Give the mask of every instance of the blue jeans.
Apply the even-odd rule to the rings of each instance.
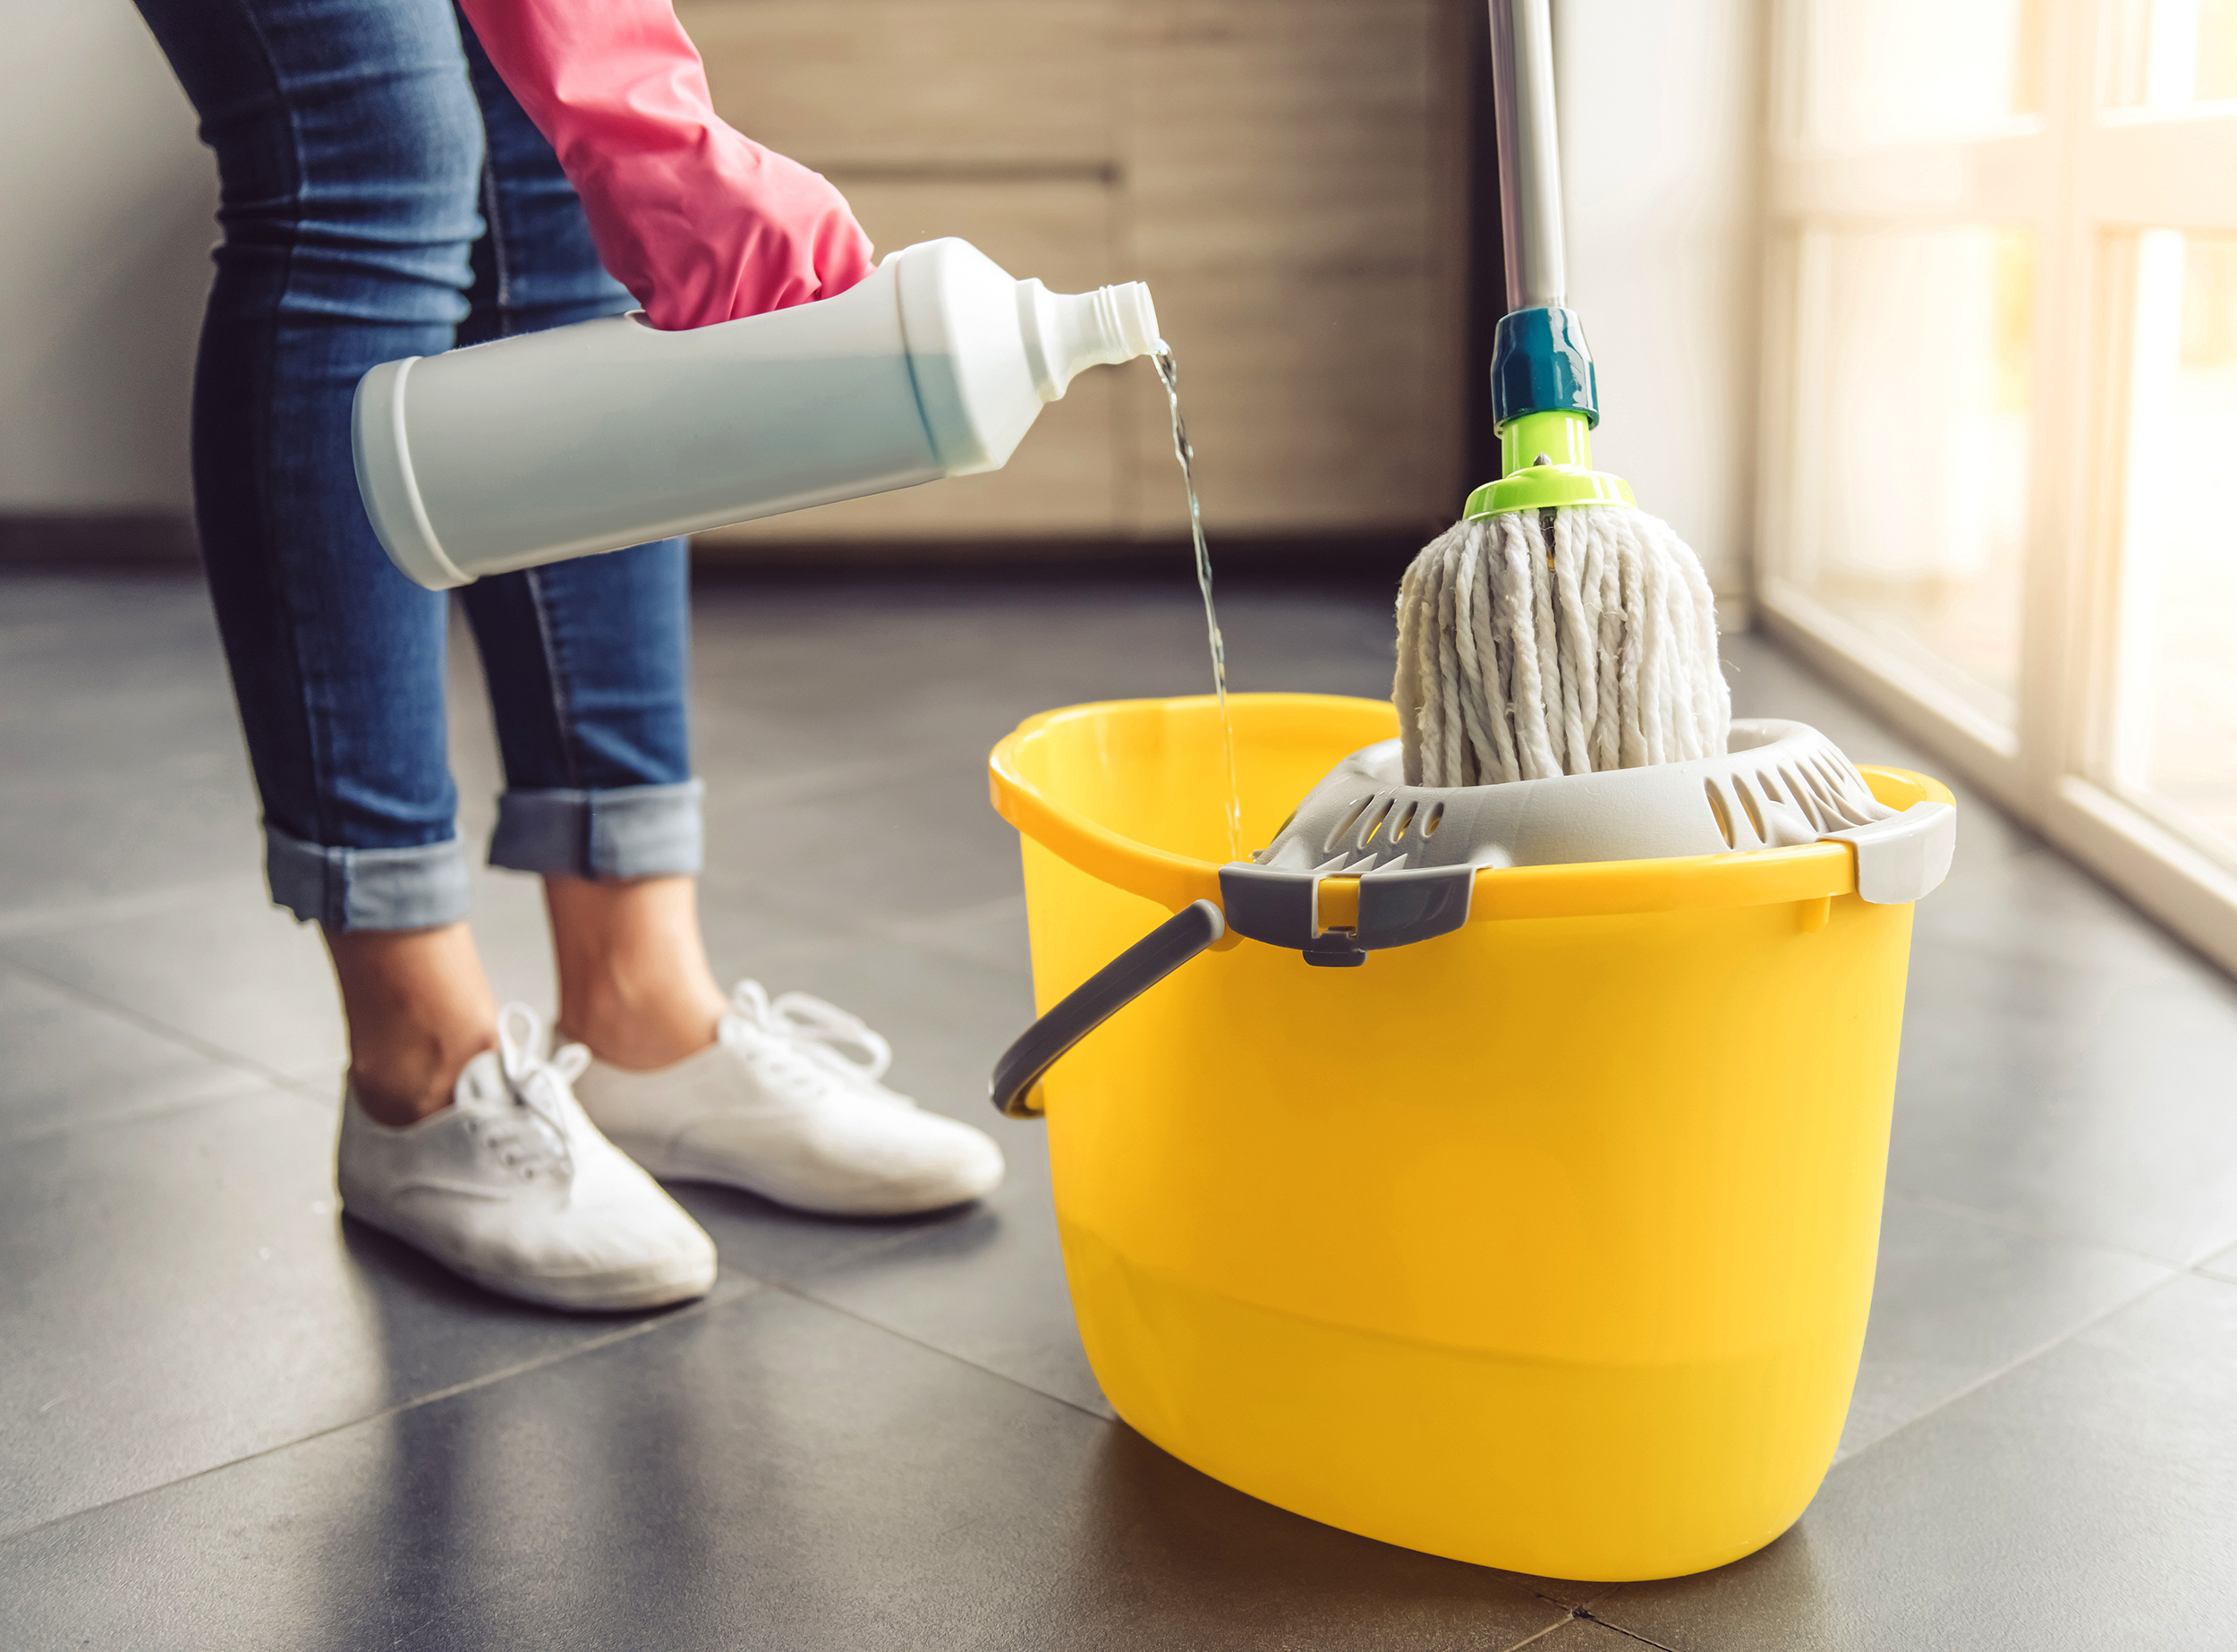
[[[220,170],[222,239],[200,342],[192,411],[196,514],[208,576],[262,803],[272,898],[301,918],[343,930],[412,928],[455,921],[467,911],[467,870],[456,830],[444,706],[448,597],[417,587],[387,561],[361,508],[353,477],[348,419],[356,380],[374,364],[628,310],[633,301],[600,265],[581,207],[548,145],[506,89],[448,0],[138,0],[193,105]],[[489,861],[529,873],[609,878],[696,872],[700,856],[699,783],[691,777],[686,732],[687,575],[685,541],[675,540],[481,580],[461,593],[489,685],[506,780]]]

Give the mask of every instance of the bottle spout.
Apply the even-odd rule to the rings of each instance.
[[[1159,343],[1159,329],[1148,287],[1141,282],[1120,283],[1082,294],[1054,294],[1037,278],[1017,283],[1019,319],[1029,365],[1041,399],[1049,403],[1061,397],[1072,379],[1090,365],[1122,363],[1153,352]]]

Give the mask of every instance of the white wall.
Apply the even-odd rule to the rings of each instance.
[[[1721,596],[1744,597],[1752,544],[1759,244],[1758,182],[1767,8],[1758,0],[1555,0],[1556,47],[1569,256],[1569,304],[1579,313],[1597,365],[1603,418],[1595,439],[1595,464],[1629,480],[1644,508],[1670,521],[1701,556]]]
[[[187,408],[194,340],[210,269],[207,251],[217,236],[215,166],[195,138],[193,115],[130,0],[0,0],[0,224],[6,227],[0,277],[0,512],[187,510]]]

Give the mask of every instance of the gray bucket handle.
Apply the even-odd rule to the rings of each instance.
[[[1358,873],[1360,908],[1355,929],[1322,930],[1317,915],[1319,885],[1330,873],[1280,872],[1239,861],[1221,869],[1224,906],[1200,898],[1134,944],[1037,1020],[999,1060],[991,1083],[991,1100],[1005,1116],[1025,1120],[1042,1116],[1033,1091],[1051,1066],[1096,1027],[1229,932],[1302,953],[1309,965],[1353,967],[1365,962],[1369,949],[1408,944],[1450,932],[1467,920],[1476,868],[1471,865]]]
[[[1226,935],[1227,923],[1219,905],[1201,898],[1150,932],[1042,1016],[1007,1050],[994,1068],[990,1096],[998,1111],[1015,1119],[1039,1119],[1042,1111],[1034,1092],[1041,1077],[1070,1049],[1121,1009]]]

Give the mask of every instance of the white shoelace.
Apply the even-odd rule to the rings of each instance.
[[[889,1070],[892,1057],[889,1043],[857,1017],[811,994],[791,991],[772,999],[760,983],[750,978],[740,981],[734,991],[731,1013],[752,1032],[782,1042],[835,1076],[866,1086],[875,1084]]]
[[[539,1054],[543,1032],[540,1018],[525,1005],[513,1002],[500,1011],[498,1026],[500,1062],[514,1104],[511,1111],[489,1114],[484,1138],[504,1163],[531,1179],[549,1166],[562,1169],[571,1181],[574,1167],[572,1143],[559,1086],[568,1085],[586,1069],[591,1056],[579,1043],[564,1045],[548,1061]]]

